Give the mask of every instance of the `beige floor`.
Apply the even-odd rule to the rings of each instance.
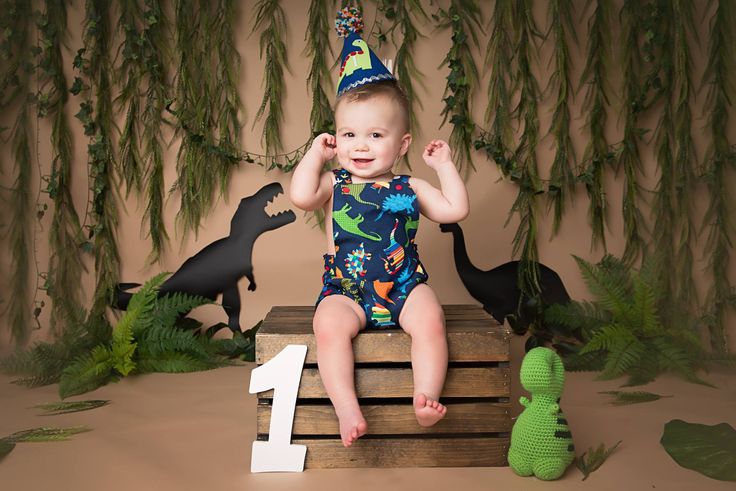
[[[736,483],[719,482],[678,466],[658,444],[665,422],[677,418],[704,424],[727,422],[736,428],[736,380],[732,373],[712,373],[706,377],[720,388],[699,387],[665,375],[645,389],[674,397],[646,404],[613,407],[599,391],[617,389],[617,382],[599,382],[589,373],[569,373],[562,405],[570,422],[578,454],[593,445],[623,441],[616,453],[583,483],[581,473],[572,466],[560,480],[550,483],[515,476],[509,468],[440,468],[311,470],[298,474],[250,474],[250,446],[255,437],[255,398],[247,392],[252,363],[247,365],[191,374],[159,374],[131,377],[75,399],[111,399],[111,405],[91,411],[59,416],[39,416],[33,405],[57,400],[56,387],[28,389],[10,384],[8,376],[0,376],[0,437],[30,427],[86,425],[94,429],[67,442],[41,443],[21,443],[0,464],[0,490],[152,490],[323,490],[340,489],[382,491],[411,489],[476,490],[692,490],[735,490]]]

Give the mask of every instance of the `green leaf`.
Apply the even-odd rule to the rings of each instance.
[[[701,424],[690,423],[678,419],[667,422],[660,442],[671,457],[681,466],[701,473],[715,479],[727,481],[736,481],[736,432],[733,427],[726,423],[710,426]]]
[[[12,442],[5,439],[0,439],[0,460],[1,460],[6,456],[14,449],[15,445],[16,444]]]
[[[67,440],[74,434],[91,431],[91,429],[85,426],[75,426],[66,428],[46,427],[42,427],[34,428],[17,432],[3,439],[12,443],[21,442],[34,442],[63,441]]]
[[[664,396],[644,391],[636,391],[632,392],[620,391],[602,391],[601,394],[608,394],[614,396],[614,399],[610,402],[614,405],[626,405],[649,402],[655,401],[661,398],[671,397],[673,396]]]
[[[33,407],[45,411],[43,415],[56,415],[91,410],[108,404],[110,400],[84,400],[82,401],[63,401],[52,403],[41,404]]]
[[[607,449],[602,442],[596,449],[591,448],[576,459],[576,467],[584,474],[583,481],[587,479],[590,474],[599,468],[616,449],[622,441],[618,441],[615,445]]]

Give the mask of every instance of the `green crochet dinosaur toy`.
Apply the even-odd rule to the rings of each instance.
[[[521,396],[520,401],[525,408],[519,416],[512,430],[508,461],[514,472],[521,476],[533,475],[542,480],[553,480],[559,478],[574,459],[574,447],[571,434],[565,417],[560,408],[559,403],[564,384],[564,366],[559,356],[550,348],[538,347],[528,352],[522,362],[520,377],[522,386],[533,395],[531,400]]]

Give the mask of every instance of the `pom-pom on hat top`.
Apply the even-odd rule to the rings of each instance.
[[[341,58],[337,91],[337,97],[345,92],[365,84],[388,80],[396,80],[391,73],[373,52],[369,48],[367,44],[359,35],[363,28],[363,22],[359,10],[353,7],[347,7],[339,11],[335,23],[336,31],[340,37],[345,37]]]

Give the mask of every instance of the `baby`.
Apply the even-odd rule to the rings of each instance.
[[[448,356],[443,311],[435,293],[426,283],[428,277],[419,259],[414,241],[420,213],[436,223],[451,223],[465,219],[469,206],[465,186],[452,161],[450,147],[442,140],[433,140],[424,148],[423,159],[437,174],[440,190],[419,178],[392,174],[392,168],[407,151],[412,140],[409,130],[409,102],[394,80],[385,80],[361,85],[339,94],[335,106],[336,135],[320,134],[294,171],[289,195],[294,205],[308,211],[322,207],[324,211],[327,242],[323,288],[318,300],[313,322],[320,375],[338,417],[342,442],[347,448],[369,430],[356,398],[352,339],[363,329],[399,326],[411,337],[411,360],[413,372],[413,406],[418,424],[432,426],[445,416],[447,410],[439,401],[446,374]],[[336,157],[340,169],[322,173],[324,165]]]

